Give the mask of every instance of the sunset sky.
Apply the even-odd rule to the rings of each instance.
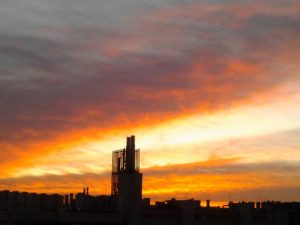
[[[300,2],[290,0],[134,0],[1,0],[0,6],[0,189],[40,192],[59,193],[79,192],[84,186],[89,186],[92,194],[110,194],[111,151],[125,147],[126,136],[136,135],[136,146],[141,149],[141,170],[144,175],[143,195],[158,200],[172,198],[184,198],[211,199],[215,201],[266,200],[300,201]]]

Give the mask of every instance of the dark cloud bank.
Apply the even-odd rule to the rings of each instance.
[[[54,138],[59,134],[95,126],[100,129],[140,120],[148,116],[154,120],[184,114],[216,110],[244,102],[261,93],[266,93],[289,79],[295,79],[294,75],[283,70],[274,70],[273,66],[280,62],[283,69],[295,65],[294,54],[286,52],[299,50],[299,11],[293,11],[282,14],[259,12],[240,20],[233,10],[222,14],[218,11],[209,13],[201,20],[196,16],[174,18],[172,14],[151,19],[151,13],[163,14],[167,10],[175,8],[177,3],[163,3],[156,1],[151,4],[134,1],[103,3],[99,1],[89,1],[89,5],[80,1],[66,1],[47,2],[30,0],[25,3],[4,1],[1,8],[0,25],[0,136],[2,152],[14,145],[22,145],[36,141]],[[228,18],[232,21],[239,20],[239,26],[235,28],[230,27],[223,18]],[[280,6],[265,2],[272,9]],[[188,15],[191,8],[182,8]],[[178,20],[185,21],[178,24]]]

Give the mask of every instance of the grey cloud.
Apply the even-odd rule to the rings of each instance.
[[[30,0],[25,2],[21,1],[2,1],[0,13],[0,121],[1,125],[0,138],[4,143],[13,144],[55,138],[58,132],[65,132],[76,129],[81,130],[97,123],[99,128],[104,128],[118,122],[119,114],[124,114],[129,121],[156,114],[176,115],[202,105],[211,110],[216,110],[249,98],[256,94],[272,89],[291,77],[288,75],[283,77],[281,72],[270,74],[263,69],[279,61],[269,61],[270,52],[280,55],[280,40],[273,36],[276,41],[265,50],[262,58],[256,58],[252,34],[258,35],[261,46],[269,42],[269,36],[264,33],[263,27],[267,25],[271,31],[292,31],[298,23],[294,15],[269,19],[266,15],[256,15],[248,21],[238,30],[229,29],[223,21],[227,18],[235,19],[234,15],[221,15],[213,14],[202,20],[188,18],[186,23],[177,23],[181,18],[157,18],[149,29],[140,21],[146,14],[152,21],[151,12],[165,10],[180,3],[188,5],[193,1],[162,2],[158,1],[152,2],[128,0],[124,1],[116,0],[107,2],[95,0],[81,1],[77,0],[51,1]],[[230,61],[241,60],[254,66],[262,67],[262,72],[258,74],[235,74],[227,70]],[[119,56],[110,56],[106,51],[107,47],[112,48],[116,45]],[[128,50],[126,45],[138,46],[139,41],[143,43],[139,50]],[[95,113],[91,115],[84,115],[89,109],[93,109]],[[191,71],[194,66],[199,66],[200,71]],[[169,32],[169,28],[177,27],[176,32]],[[229,89],[228,94],[223,91],[224,87]],[[214,25],[211,20],[221,22]],[[180,92],[180,97],[176,96],[175,92]],[[77,115],[83,115],[81,119],[77,119]],[[26,132],[27,128],[35,132]],[[208,38],[200,38],[206,35],[209,34]],[[292,39],[297,39],[297,34]]]
[[[212,174],[210,175],[217,174],[221,175],[230,174],[242,174],[246,172],[255,172],[259,173],[270,172],[275,176],[277,175],[280,176],[289,173],[289,175],[299,177],[300,175],[300,165],[299,161],[276,161],[268,163],[243,163],[239,162],[233,163],[226,163],[219,165],[211,165],[206,165],[200,162],[199,163],[181,164],[172,165],[163,167],[151,168],[145,169],[144,172],[146,175],[151,176],[159,175],[161,176],[173,174],[180,175],[191,175]]]

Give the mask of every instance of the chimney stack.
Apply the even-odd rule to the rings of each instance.
[[[130,148],[131,146],[131,137],[127,137],[126,150]]]
[[[133,152],[134,153],[135,153],[135,136],[132,135],[131,138],[131,148]],[[134,155],[135,154],[133,154],[133,155]]]
[[[210,200],[206,200],[206,207],[209,208],[210,208]]]
[[[127,137],[126,154],[126,171],[131,172],[135,170],[135,136],[132,135],[131,137]]]

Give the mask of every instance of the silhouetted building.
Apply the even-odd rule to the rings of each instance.
[[[12,192],[6,190],[0,192],[0,210],[7,212],[44,212],[54,212],[63,207],[64,203],[63,200],[63,196],[56,194],[48,195],[50,194],[40,194],[14,191]]]
[[[11,192],[6,190],[0,192],[0,225],[103,225],[300,225],[300,203],[294,202],[289,203],[273,202],[242,202],[236,203],[230,202],[226,205],[222,207],[211,207],[210,200],[206,200],[206,205],[202,207],[200,200],[189,199],[185,200],[178,200],[174,199],[157,202],[153,205],[150,204],[150,198],[146,198],[142,199],[142,175],[140,172],[140,151],[135,149],[135,136],[127,137],[126,148],[112,152],[112,159],[111,195],[107,195],[93,196],[89,195],[89,188],[85,187],[82,192],[75,195],[72,193],[64,196],[56,194],[41,194],[15,191]]]
[[[111,194],[116,197],[118,206],[117,205],[118,213],[124,216],[124,224],[133,225],[141,225],[142,195],[142,175],[139,170],[140,166],[140,151],[135,149],[135,136],[130,136],[132,137],[127,137],[127,143],[125,149],[119,150],[113,152],[112,163],[112,189]]]

